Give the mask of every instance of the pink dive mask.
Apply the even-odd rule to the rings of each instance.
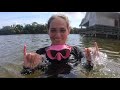
[[[63,59],[65,59],[69,57],[70,55],[71,50],[71,46],[69,46],[65,44],[63,45],[52,45],[46,49],[47,56],[51,59],[53,60],[56,59],[59,61]]]

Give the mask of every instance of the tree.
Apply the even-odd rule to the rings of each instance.
[[[23,26],[19,24],[17,24],[14,29],[15,29],[17,35],[18,34],[22,34],[23,32]]]

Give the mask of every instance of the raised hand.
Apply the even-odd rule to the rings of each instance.
[[[90,54],[91,50],[89,48],[85,48],[85,52],[86,58],[88,62],[91,62],[92,57],[91,59],[91,52]]]
[[[94,52],[95,56],[99,56],[99,52],[98,54],[99,51],[99,49],[97,43],[98,42],[94,42],[94,46],[95,50]]]
[[[86,58],[88,62],[91,62],[93,58],[96,58],[94,57],[99,56],[99,50],[98,46],[96,42],[94,42],[94,47],[92,48],[85,48],[85,52]]]
[[[42,62],[42,57],[38,54],[33,52],[29,53],[27,53],[26,49],[26,45],[24,45],[24,66],[29,68],[33,69],[39,64]]]

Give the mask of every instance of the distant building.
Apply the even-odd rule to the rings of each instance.
[[[120,39],[120,13],[118,12],[87,12],[85,16],[82,20],[80,25],[79,26],[81,27],[80,32],[80,34],[84,34],[86,36],[103,37],[109,38],[115,38]],[[82,28],[85,27],[87,28]]]
[[[96,25],[112,26],[115,27],[120,27],[120,13],[116,12],[87,12],[80,25],[82,27],[83,26],[88,27]]]

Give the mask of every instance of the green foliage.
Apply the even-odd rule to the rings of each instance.
[[[0,35],[4,35],[17,34],[47,34],[47,29],[48,31],[47,26],[47,24],[39,24],[36,22],[31,23],[33,24],[28,24],[24,25],[24,26],[19,24],[15,25],[7,26],[3,26],[2,30],[1,28],[0,31]],[[76,34],[74,33],[79,33],[79,29],[77,28],[72,28],[71,31],[71,33]]]

